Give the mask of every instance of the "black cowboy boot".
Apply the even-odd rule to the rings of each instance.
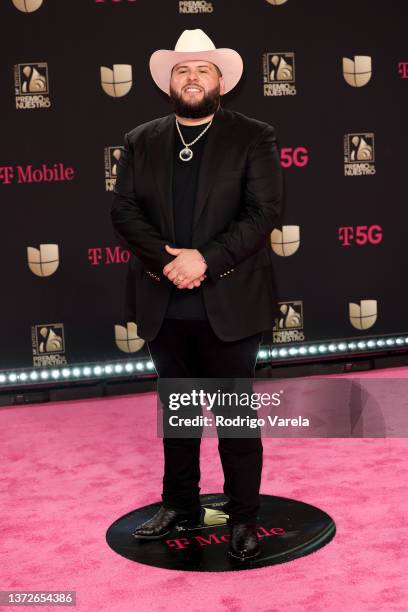
[[[243,561],[255,558],[260,554],[261,548],[259,540],[257,536],[257,530],[256,526],[243,523],[233,523],[230,527],[231,541],[230,539],[229,555],[232,557]]]
[[[135,529],[131,536],[137,539],[143,539],[152,540],[159,539],[169,534],[172,528],[178,524],[182,524],[185,526],[199,526],[201,518],[201,510],[190,514],[181,513],[171,509],[165,508],[163,505],[156,514],[152,518]]]

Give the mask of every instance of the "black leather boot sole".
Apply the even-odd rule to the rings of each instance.
[[[229,556],[240,561],[246,561],[255,558],[259,556],[261,552],[261,550],[249,555],[244,553],[245,554],[240,554],[239,556],[235,554],[230,549],[228,552]]]

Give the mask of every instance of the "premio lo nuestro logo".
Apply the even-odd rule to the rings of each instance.
[[[49,108],[51,105],[49,94],[49,88],[48,65],[45,61],[40,63],[32,63],[18,64],[14,66],[15,84],[15,97],[17,109],[28,109]]]
[[[264,96],[279,96],[296,95],[295,78],[295,54],[292,52],[282,53],[284,52],[272,52],[263,54],[263,70]]]
[[[123,64],[115,64],[112,69],[104,66],[100,66],[101,82],[103,91],[108,95],[112,97],[123,97],[129,92],[132,86],[132,66]]]
[[[370,56],[354,56],[354,60],[344,57],[342,58],[343,68],[343,76],[347,84],[353,87],[361,87],[365,85],[370,81],[372,73],[372,60]]]
[[[13,3],[16,8],[22,12],[28,13],[33,12],[39,9],[43,3],[43,0],[12,0]]]
[[[180,0],[179,3],[179,13],[212,13],[214,9],[213,7],[213,3],[205,0]]]
[[[356,329],[361,330],[366,330],[373,326],[377,319],[377,300],[368,299],[362,300],[358,303],[349,302],[349,317],[351,325]]]
[[[374,151],[374,133],[354,133],[344,135],[344,172],[345,176],[352,176],[373,175],[376,173]]]
[[[146,342],[137,335],[137,325],[133,322],[127,322],[126,327],[119,325],[114,326],[115,341],[118,348],[122,351],[126,353],[133,353],[138,351],[142,348],[145,343]]]
[[[300,243],[300,227],[297,225],[284,225],[280,231],[277,227],[271,232],[271,245],[273,252],[282,257],[287,257],[293,255],[298,250]]]
[[[105,163],[105,187],[106,191],[113,191],[115,185],[117,173],[118,163],[122,153],[122,146],[112,146],[110,147],[105,147],[104,153]]]
[[[303,329],[303,302],[299,300],[295,301],[281,302],[279,304],[280,315],[276,318],[274,327],[273,328],[273,343],[285,343],[296,342],[305,340],[305,335]]]
[[[59,264],[59,250],[57,244],[40,244],[38,249],[34,247],[27,247],[27,258],[28,266],[32,273],[40,277],[52,276],[58,268]]]
[[[67,361],[65,355],[64,326],[63,323],[55,323],[53,324],[47,324],[35,325],[31,327],[32,342],[33,364],[36,367],[66,365]]]

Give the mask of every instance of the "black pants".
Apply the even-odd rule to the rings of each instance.
[[[165,319],[156,339],[147,343],[150,353],[159,377],[158,386],[161,378],[192,378],[196,377],[221,378],[253,378],[257,356],[262,336],[262,332],[238,341],[224,342],[215,335],[208,321],[202,320],[187,320]],[[246,438],[219,437],[218,445],[224,476],[224,492],[229,501],[224,507],[224,511],[229,515],[228,523],[237,522],[256,523],[259,506],[259,491],[261,479],[263,447],[260,435]],[[190,512],[200,508],[199,494],[200,468],[200,437],[190,438],[176,438],[163,436],[164,456],[164,470],[162,499],[164,506],[182,512]]]

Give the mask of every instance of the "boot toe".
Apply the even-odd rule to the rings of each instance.
[[[172,528],[179,524],[185,523],[190,524],[191,521],[195,522],[199,521],[200,515],[199,513],[188,514],[180,513],[174,510],[169,509],[162,506],[158,512],[149,520],[135,529],[132,535],[135,539],[150,539],[152,540],[164,537],[170,533]]]
[[[245,561],[256,557],[261,553],[261,548],[257,534],[256,527],[252,525],[240,524],[233,524],[231,527],[231,537],[230,546],[228,551],[230,556],[241,561]]]

